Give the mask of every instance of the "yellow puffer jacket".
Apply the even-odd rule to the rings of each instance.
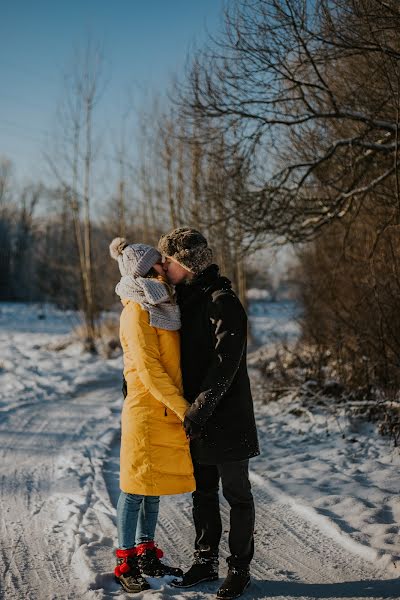
[[[182,424],[185,412],[189,405],[182,395],[182,381],[180,367],[180,347],[179,332],[155,328],[149,325],[149,313],[138,304],[130,300],[123,300],[124,307],[120,320],[120,337],[124,355],[124,372],[128,392],[124,402],[122,413],[122,432],[120,462],[120,489],[127,493],[150,495],[175,494],[194,491],[195,483],[189,445]]]

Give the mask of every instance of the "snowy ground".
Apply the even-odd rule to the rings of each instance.
[[[113,549],[115,545],[115,505],[118,494],[118,451],[121,357],[106,361],[81,354],[78,344],[69,344],[71,328],[77,324],[76,315],[59,313],[53,309],[0,304],[0,596],[4,600],[106,599],[130,597],[113,582]],[[400,598],[399,497],[399,453],[371,427],[335,414],[329,406],[313,411],[305,409],[292,394],[278,403],[263,404],[263,386],[255,369],[251,369],[262,455],[251,461],[252,480],[257,512],[255,558],[252,567],[253,583],[244,597],[250,598]],[[162,498],[157,540],[171,563],[189,566],[193,540],[190,495]],[[183,593],[168,586],[168,581],[151,579],[152,590],[137,596],[194,600],[215,598],[215,584],[204,584]],[[221,502],[225,529],[222,556],[226,556],[227,506]],[[270,314],[263,323],[261,314],[257,314],[258,325],[266,331],[272,323]],[[220,576],[227,571],[222,560]]]

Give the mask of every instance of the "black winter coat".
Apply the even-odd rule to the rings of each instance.
[[[185,398],[192,404],[186,414],[191,419],[203,427],[201,439],[191,442],[192,457],[199,463],[214,464],[244,460],[258,455],[259,451],[252,399],[246,361],[247,331],[247,316],[239,300],[233,291],[229,280],[220,276],[217,265],[212,265],[191,281],[177,286],[177,298],[181,311],[181,365]]]

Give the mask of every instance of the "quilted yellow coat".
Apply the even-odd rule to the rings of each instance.
[[[123,406],[121,427],[122,431],[120,461],[120,489],[127,493],[150,495],[175,494],[194,491],[195,483],[189,445],[182,424],[185,412],[189,405],[182,395],[182,384],[180,366],[180,347],[179,332],[160,329],[150,326],[148,312],[132,300],[123,300],[124,307],[120,320],[120,337],[124,355],[124,373],[128,391]]]

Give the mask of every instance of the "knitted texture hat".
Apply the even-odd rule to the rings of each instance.
[[[124,238],[117,237],[113,239],[109,247],[111,257],[118,261],[120,272],[122,276],[142,277],[147,274],[154,264],[161,260],[161,255],[154,247],[139,243],[137,244],[128,244]]]
[[[201,272],[212,263],[213,254],[204,236],[198,231],[189,227],[182,227],[173,230],[161,237],[158,244],[158,248],[161,253],[167,257],[171,258],[192,273],[197,274]]]

